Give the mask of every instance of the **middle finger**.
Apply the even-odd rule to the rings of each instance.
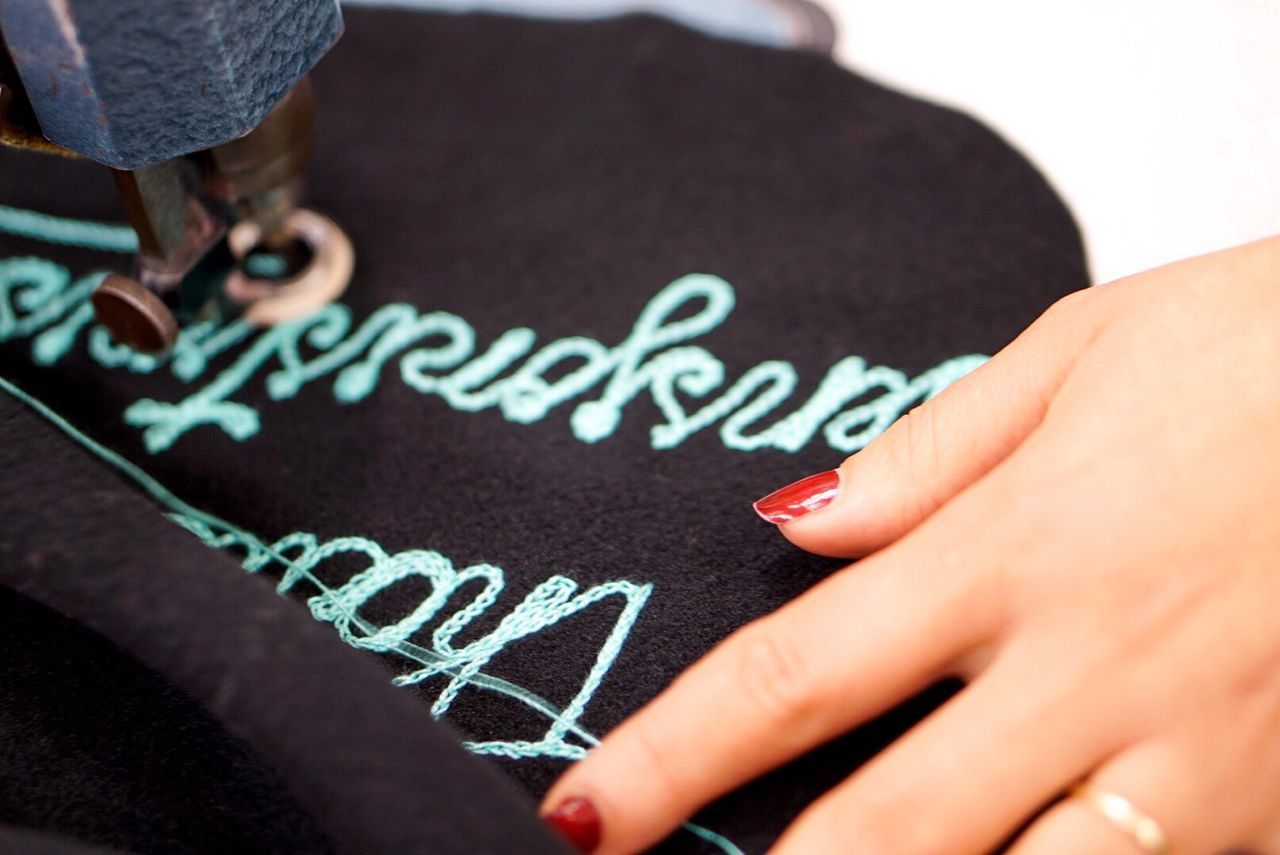
[[[777,854],[847,851],[973,854],[991,850],[1073,780],[1078,778],[1127,738],[1105,701],[1110,694],[1104,682],[1092,679],[1085,665],[1045,668],[1041,646],[1014,641],[980,678],[800,816],[776,848]]]

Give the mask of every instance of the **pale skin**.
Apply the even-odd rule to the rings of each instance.
[[[1010,850],[1018,855],[1141,853],[1136,843],[1065,792],[1082,779],[1123,795],[1161,824],[1178,855],[1221,852],[1232,847],[1280,853],[1280,236],[1089,289],[1060,301],[988,363],[913,412],[840,467],[840,490],[829,505],[778,527],[799,548],[834,557],[865,556],[779,610],[735,632],[611,734],[549,791],[546,810],[575,795],[591,799],[602,820],[601,853],[633,853],[654,844],[714,798],[877,715],[947,674],[967,681],[961,692],[796,818],[772,851],[785,855],[842,852],[963,855],[990,851],[1034,818]]]

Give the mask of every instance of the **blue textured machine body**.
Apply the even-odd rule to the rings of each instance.
[[[226,142],[252,130],[282,97],[326,53],[342,32],[342,17],[336,0],[0,0],[0,28],[44,134],[53,142],[96,161],[120,169],[136,169]]]

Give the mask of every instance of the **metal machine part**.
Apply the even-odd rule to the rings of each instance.
[[[244,318],[253,324],[270,325],[308,314],[337,298],[345,289],[354,268],[354,250],[347,236],[332,220],[307,209],[294,209],[283,225],[283,232],[302,241],[310,255],[310,261],[301,272],[287,280],[269,282],[256,278],[239,268],[233,271],[225,283],[224,290],[228,298],[244,306]],[[263,241],[263,230],[254,220],[244,220],[234,227],[229,236],[230,251],[241,261]]]
[[[239,137],[253,129],[310,68],[327,52],[341,33],[342,21],[336,0],[131,0],[125,3],[96,0],[8,0],[0,5],[0,28],[44,135],[55,143],[105,165],[130,170],[189,154]]]
[[[109,274],[90,297],[96,316],[117,340],[141,352],[161,352],[169,349],[176,340],[179,330],[176,320],[162,300],[135,280],[118,274]]]
[[[312,309],[343,292],[352,270],[350,243],[332,221],[297,209],[303,174],[311,156],[315,106],[307,72],[339,37],[343,23],[335,0],[135,0],[129,3],[103,3],[98,0],[0,0],[0,143],[72,157],[86,157],[113,168],[125,212],[140,238],[135,280],[109,276],[93,300],[98,319],[120,340],[143,351],[162,351],[172,345],[180,322],[212,313],[243,314],[256,323],[275,323]],[[255,278],[238,266],[255,249],[297,255],[300,247],[309,264],[282,277]],[[228,238],[251,233],[255,246],[231,248]],[[259,300],[272,308],[253,310]]]

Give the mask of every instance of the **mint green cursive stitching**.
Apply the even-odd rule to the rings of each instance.
[[[689,412],[683,400],[707,398],[726,384],[726,367],[712,352],[688,342],[726,323],[737,299],[731,284],[708,274],[690,274],[664,287],[642,310],[628,337],[614,347],[583,336],[558,339],[535,351],[536,333],[526,327],[509,330],[477,356],[474,330],[464,319],[446,312],[423,313],[406,303],[379,307],[356,328],[346,305],[332,304],[308,318],[261,331],[242,322],[195,324],[182,331],[171,354],[163,360],[131,352],[111,342],[104,329],[89,330],[89,355],[105,367],[150,373],[167,364],[176,377],[191,383],[203,376],[212,357],[248,342],[232,363],[200,388],[176,403],[143,399],[126,408],[125,421],[142,429],[144,442],[152,453],[165,451],[191,430],[211,424],[235,440],[246,440],[262,430],[260,409],[232,399],[262,372],[268,399],[281,400],[334,373],[331,393],[340,404],[360,403],[378,388],[385,364],[398,356],[401,381],[422,394],[436,396],[457,411],[473,413],[496,408],[511,423],[528,424],[550,417],[551,411],[603,384],[599,398],[578,403],[568,416],[572,435],[586,443],[600,442],[615,434],[627,406],[646,391],[666,421],[650,428],[650,445],[656,450],[670,449],[718,423],[721,442],[729,449],[798,451],[819,434],[834,449],[848,454],[865,446],[912,405],[935,395],[986,360],[984,355],[965,355],[949,359],[912,379],[887,366],[869,366],[861,356],[844,357],[831,367],[807,401],[766,428],[748,431],[790,399],[799,381],[792,363],[768,360],[747,371],[718,396]],[[34,360],[47,366],[62,358],[92,321],[86,298],[102,274],[94,272],[71,283],[70,271],[44,258],[22,257],[0,260],[0,340],[31,336]],[[126,245],[119,235],[103,224],[67,220],[0,207],[0,231],[114,251]],[[544,379],[555,366],[570,359],[582,363],[552,383]]]

